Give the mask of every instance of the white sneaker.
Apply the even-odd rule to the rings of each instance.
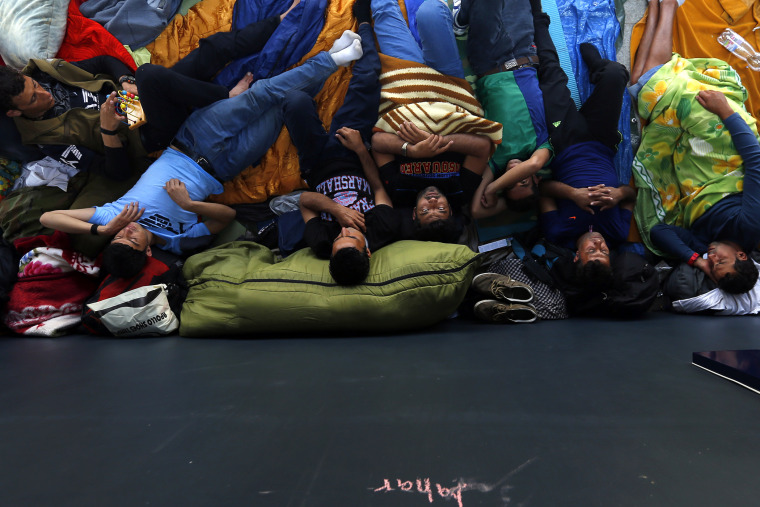
[[[453,18],[453,32],[458,36],[462,36],[466,34],[469,25],[460,25],[457,19],[459,12],[461,8],[461,0],[453,0],[453,12],[452,10]]]

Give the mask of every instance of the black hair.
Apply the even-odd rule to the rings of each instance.
[[[147,261],[147,250],[137,250],[127,245],[115,243],[105,248],[103,252],[103,259],[102,266],[105,271],[114,276],[120,278],[131,278],[138,274]]]
[[[509,192],[505,192],[504,195],[508,210],[515,212],[526,212],[537,208],[539,200],[539,195],[538,184],[533,181],[532,180],[530,189],[532,193],[528,196],[520,199],[514,200],[508,197]]]
[[[578,283],[582,285],[584,289],[591,290],[604,290],[610,287],[613,282],[613,275],[610,265],[604,264],[599,260],[595,260],[584,263],[579,260],[576,263],[576,275]]]
[[[758,279],[758,271],[752,259],[739,260],[738,257],[734,264],[735,272],[726,274],[719,280],[717,284],[720,289],[731,294],[741,294],[749,292],[755,285]]]
[[[369,272],[369,257],[365,249],[360,250],[353,247],[347,247],[339,250],[331,255],[329,261],[329,267],[330,273],[337,284],[342,285],[356,285],[365,280]]]
[[[13,99],[24,91],[25,83],[24,75],[17,70],[4,66],[0,66],[0,111],[4,114],[10,110],[17,109]]]
[[[414,221],[413,239],[420,241],[432,241],[444,243],[457,243],[461,235],[463,227],[461,221],[454,217],[450,217],[446,219],[433,221],[427,224],[422,224],[418,216]]]

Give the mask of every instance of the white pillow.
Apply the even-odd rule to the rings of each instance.
[[[65,34],[68,10],[69,0],[1,0],[0,5],[0,54],[7,65],[19,69],[23,68],[30,58],[53,58],[59,50]]]

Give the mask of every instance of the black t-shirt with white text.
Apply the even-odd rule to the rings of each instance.
[[[366,231],[365,235],[371,253],[399,238],[400,220],[398,213],[391,207],[386,205],[375,205],[374,198],[368,182],[362,173],[344,163],[337,161],[320,169],[319,174],[312,175],[313,183],[313,191],[321,193],[337,203],[360,212],[364,214]],[[341,226],[332,215],[323,212],[320,216],[312,219],[305,225],[304,240],[318,257],[326,259],[330,257],[333,242],[341,230]]]
[[[445,195],[454,209],[458,209],[469,205],[482,178],[462,165],[465,158],[464,154],[451,152],[439,155],[429,159],[420,159],[398,156],[392,161],[379,168],[380,177],[395,206],[413,208],[416,204],[416,197],[419,192],[430,186],[435,186]]]

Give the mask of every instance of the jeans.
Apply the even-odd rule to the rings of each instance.
[[[460,9],[457,19],[460,25],[470,25],[467,42],[467,52],[470,65],[476,75],[482,75],[499,65],[513,59],[537,54],[533,40],[534,36],[533,20],[529,0],[462,0]]]
[[[278,137],[282,124],[281,106],[286,97],[295,91],[308,90],[315,93],[322,87],[326,79],[338,68],[327,52],[321,52],[300,66],[274,77],[257,81],[245,92],[235,97],[219,101],[190,115],[175,137],[190,149],[194,155],[205,157],[213,168],[218,179],[225,181],[233,178],[244,169],[261,158]]]
[[[253,23],[240,30],[216,33],[201,40],[199,46],[170,68],[149,64],[145,64],[139,67],[135,75],[141,103],[148,121],[140,130],[148,152],[166,147],[189,115],[192,108],[201,108],[228,97],[228,90],[222,86],[209,81],[231,61],[261,50],[279,24],[279,16],[274,16],[257,23]]]
[[[622,64],[605,59],[601,59],[588,69],[591,83],[595,85],[594,90],[578,111],[567,87],[567,77],[560,65],[556,49],[549,33],[549,15],[537,12],[534,16],[535,38],[539,59],[538,78],[543,97],[548,131],[556,156],[568,147],[582,142],[595,141],[615,150],[621,139],[618,129],[618,122],[622,107],[623,97],[628,79],[628,71]]]
[[[453,19],[447,4],[439,0],[425,0],[417,12],[416,19],[422,47],[417,44],[404,20],[397,0],[372,0],[371,5],[374,22],[374,29],[380,48],[380,52],[386,55],[427,65],[443,74],[460,78],[465,78],[459,55],[455,37],[452,29]]]
[[[283,118],[291,138],[298,151],[301,176],[312,186],[322,180],[318,172],[328,161],[336,159],[348,159],[355,160],[358,168],[360,164],[356,154],[342,145],[335,135],[336,131],[343,127],[349,127],[359,131],[365,143],[371,139],[372,129],[377,120],[380,95],[380,84],[378,78],[381,67],[374,41],[374,35],[370,24],[361,24],[358,31],[362,38],[363,57],[353,64],[352,75],[343,103],[334,116],[328,133],[324,128],[311,95],[301,91],[288,94],[283,104]]]

